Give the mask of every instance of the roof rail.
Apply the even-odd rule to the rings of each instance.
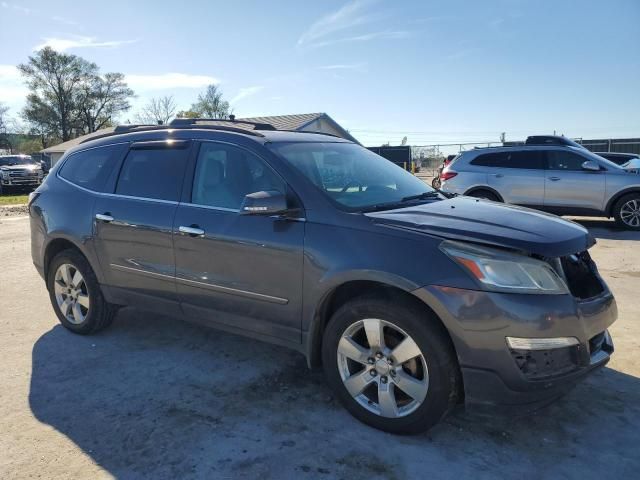
[[[182,129],[193,128],[231,132],[260,137],[264,137],[264,135],[254,130],[233,127],[223,125],[201,124],[180,124],[174,125],[172,121],[169,125],[141,125],[137,124],[125,125],[118,125],[113,131],[98,135],[94,135],[79,142],[81,144],[91,141],[107,137],[128,133],[154,131],[159,130]]]
[[[227,123],[235,123],[239,124],[250,125],[254,127],[254,130],[277,130],[274,126],[268,123],[264,123],[247,121],[240,121],[235,119],[235,116],[231,115],[229,119],[203,118],[177,118],[172,120],[168,125],[173,126],[194,126],[203,124],[208,125],[215,122]]]

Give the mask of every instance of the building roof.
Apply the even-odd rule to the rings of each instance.
[[[238,118],[237,121],[248,121],[262,123],[267,123],[272,125],[278,130],[289,130],[296,131],[301,130],[318,119],[323,119],[330,123],[340,134],[344,138],[354,142],[359,143],[353,136],[326,113],[315,113],[288,115],[258,117]]]
[[[72,148],[78,145],[86,140],[90,140],[93,136],[100,136],[114,131],[116,127],[108,127],[92,133],[75,138],[70,140],[47,148],[40,152],[45,154],[58,153],[63,153]]]
[[[279,130],[299,130],[319,118],[325,116],[329,116],[324,113],[310,113],[306,114],[284,115],[275,116],[240,118],[236,119],[239,121],[248,121],[262,123],[267,123],[272,125]]]

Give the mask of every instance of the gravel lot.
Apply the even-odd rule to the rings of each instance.
[[[459,478],[634,478],[640,468],[638,446],[640,439],[640,304],[637,299],[640,282],[639,234],[612,230],[609,222],[583,221],[599,239],[592,253],[617,297],[620,318],[611,330],[617,350],[610,364],[578,387],[564,399],[534,416],[519,418],[475,418],[460,410],[426,435],[411,437],[392,436],[364,427],[338,406],[325,386],[321,374],[308,372],[302,355],[281,348],[129,309],[121,311],[111,329],[90,338],[67,333],[58,323],[48,301],[46,290],[30,260],[28,220],[22,216],[0,217],[0,353],[0,478],[220,478],[343,478],[348,479]]]

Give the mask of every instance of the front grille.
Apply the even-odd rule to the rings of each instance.
[[[588,252],[585,251],[580,253],[561,258],[560,261],[562,272],[566,280],[568,288],[573,296],[582,300],[591,298],[601,294],[604,290],[604,286],[597,272],[597,269]]]

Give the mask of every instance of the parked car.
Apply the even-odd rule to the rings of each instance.
[[[92,334],[108,326],[121,306],[130,305],[293,348],[305,354],[310,367],[322,367],[334,394],[355,417],[372,426],[389,432],[412,433],[430,428],[462,401],[470,408],[530,411],[554,400],[595,369],[606,364],[614,348],[607,330],[616,318],[616,302],[589,255],[594,240],[583,226],[538,212],[467,197],[447,198],[399,167],[355,143],[328,135],[262,130],[244,122],[241,129],[190,118],[164,126],[126,126],[67,151],[29,201],[33,263],[45,281],[54,311],[64,327],[77,334]],[[91,360],[68,367],[69,371],[91,369]]]
[[[640,160],[640,155],[636,154],[627,153],[611,152],[594,152],[598,155],[618,165],[623,166],[633,160]]]
[[[640,231],[640,175],[627,170],[581,147],[558,145],[541,146],[533,145],[520,146],[481,148],[464,152],[442,172],[449,178],[441,184],[443,191],[535,208],[562,215],[613,217],[621,227]]]
[[[13,190],[22,189],[31,189],[35,188],[41,184],[44,174],[42,169],[38,162],[34,161],[31,156],[25,155],[2,155],[0,158],[0,193],[7,193]]]

